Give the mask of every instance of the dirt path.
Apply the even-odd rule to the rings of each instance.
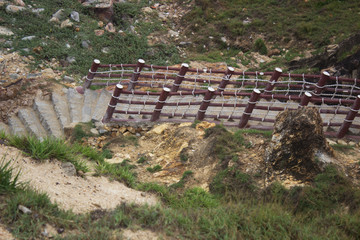
[[[4,155],[6,160],[11,160],[14,167],[21,169],[21,174],[20,181],[29,182],[30,186],[40,191],[47,193],[52,202],[56,202],[63,209],[68,210],[72,209],[76,213],[82,213],[98,209],[111,209],[124,202],[128,203],[145,204],[154,205],[158,203],[156,197],[148,193],[141,192],[127,187],[123,184],[115,181],[111,182],[106,177],[99,177],[87,176],[84,178],[76,176],[67,176],[61,168],[61,163],[55,160],[51,161],[47,161],[40,163],[28,157],[24,157],[20,151],[14,148],[0,145],[0,160]]]
[[[0,240],[11,240],[15,239],[9,231],[7,230],[6,229],[3,225],[0,224]]]

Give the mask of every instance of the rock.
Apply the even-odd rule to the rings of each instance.
[[[26,41],[30,41],[35,38],[37,37],[33,35],[31,36],[27,36],[22,38],[21,40]]]
[[[276,56],[281,54],[281,51],[278,49],[271,49],[268,53],[268,57],[274,56],[275,55]]]
[[[63,16],[64,10],[62,9],[60,9],[52,15],[52,18],[55,18],[59,20],[60,22],[60,20]]]
[[[66,59],[66,61],[70,64],[75,63],[76,62],[76,58],[71,56],[68,56]]]
[[[336,141],[338,142],[337,143],[341,145],[347,145],[347,142],[341,139],[340,139]]]
[[[70,15],[71,19],[72,19],[77,22],[80,22],[80,17],[78,12],[74,11],[72,11]]]
[[[3,35],[10,36],[15,34],[9,29],[5,27],[1,26],[0,27],[0,35]]]
[[[169,30],[168,32],[168,36],[171,37],[179,37],[179,32],[173,31],[174,30]]]
[[[150,131],[149,130],[148,134],[155,134],[159,135],[163,133],[166,129],[170,127],[170,124],[165,123],[167,124],[162,124],[155,127]]]
[[[324,166],[326,160],[327,162],[331,161],[331,158],[325,156],[332,156],[333,152],[327,143],[323,131],[323,125],[321,117],[316,108],[306,108],[308,107],[295,110],[285,110],[276,117],[272,139],[268,147],[265,152],[265,162],[269,172],[274,170],[289,174],[299,180],[305,181],[312,180],[315,175],[321,172]],[[315,156],[322,156],[321,159]],[[324,162],[320,161],[325,158]]]
[[[66,43],[65,46],[66,48],[70,49],[71,47],[72,46],[68,43]]]
[[[83,48],[89,49],[88,48],[90,47],[89,43],[90,45],[90,41],[88,40],[84,40],[86,41],[82,41],[81,46]]]
[[[100,8],[108,8],[112,7],[113,3],[113,0],[84,0],[86,1],[82,1],[82,5],[87,7]]]
[[[113,24],[112,23],[108,23],[105,27],[105,30],[112,33],[116,32],[116,30]]]
[[[75,82],[74,78],[73,78],[69,76],[64,76],[63,79],[63,81],[71,83]]]
[[[45,10],[44,8],[36,8],[38,9],[34,9],[30,10],[33,11],[31,12],[39,16],[41,15],[39,14]]]
[[[252,23],[252,20],[251,19],[247,17],[244,21],[243,19],[243,23],[242,21],[243,25],[247,25]]]
[[[47,68],[41,71],[43,77],[47,79],[52,79],[57,77],[57,73],[56,75],[53,70],[51,68]]]
[[[25,5],[25,3],[21,0],[14,0],[14,2],[16,5],[24,7]]]
[[[101,36],[106,32],[104,30],[100,29],[101,30],[97,29],[99,30],[94,30],[96,36]]]
[[[22,205],[18,205],[18,209],[25,214],[31,214],[32,212],[30,209]]]
[[[108,54],[110,52],[110,48],[109,47],[106,47],[102,48],[101,52],[105,54]]]
[[[225,37],[221,37],[221,41],[225,43],[227,43],[227,39]]]
[[[329,145],[335,145],[336,143],[336,142],[330,139],[326,139]]]
[[[14,42],[9,40],[5,42],[4,45],[6,47],[12,47],[13,43]]]
[[[91,130],[90,128],[90,132],[95,135],[99,135],[99,133],[97,129],[96,128],[92,128]]]
[[[70,19],[67,19],[61,23],[60,28],[65,28],[74,26],[73,25],[73,21],[72,23]]]
[[[15,13],[23,11],[26,9],[25,7],[13,5],[8,5],[5,10],[6,10],[7,13]]]
[[[152,13],[153,11],[151,7],[145,7],[140,10],[144,13]]]
[[[12,79],[16,80],[20,78],[20,75],[18,74],[9,74],[9,77]]]
[[[48,238],[54,238],[58,233],[58,232],[55,228],[48,224],[45,224],[44,229],[44,230],[40,233],[44,236]]]
[[[64,171],[64,173],[68,176],[76,176],[76,171],[75,167],[72,163],[68,162],[63,162],[62,164],[61,162],[61,167]]]

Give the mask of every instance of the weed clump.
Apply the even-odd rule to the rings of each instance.
[[[263,55],[266,55],[268,52],[267,48],[264,41],[262,41],[264,40],[260,38],[256,40],[254,44],[254,50],[258,52]]]
[[[5,156],[1,159],[0,164],[0,195],[7,193],[14,192],[15,192],[20,188],[22,187],[22,182],[21,184],[18,180],[20,172],[15,173],[13,168],[12,168],[10,164],[12,162],[8,161],[5,161]]]

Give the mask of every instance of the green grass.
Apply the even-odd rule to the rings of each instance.
[[[156,165],[152,167],[148,167],[146,170],[151,173],[154,173],[162,170],[162,167],[160,165]]]
[[[141,164],[146,162],[147,160],[148,159],[144,156],[142,156],[138,159],[137,163]]]
[[[184,172],[182,177],[178,182],[171,185],[170,184],[170,188],[178,189],[179,188],[184,188],[184,185],[186,181],[187,181],[189,177],[193,175],[193,172],[190,170],[188,170]]]
[[[125,183],[127,186],[131,187],[135,187],[137,180],[136,181],[136,176],[132,171],[132,169],[136,166],[128,164],[128,160],[124,160],[120,163],[116,164],[112,164],[105,162],[102,163],[97,166],[96,167],[96,173],[99,175],[103,175],[108,176],[112,179],[121,182]]]
[[[53,58],[64,61],[67,57],[75,57],[76,62],[67,67],[61,68],[72,74],[80,74],[85,75],[91,64],[94,59],[98,59],[103,63],[135,63],[139,58],[143,58],[148,62],[154,64],[176,63],[179,62],[179,55],[175,46],[171,45],[159,44],[155,46],[149,46],[146,37],[153,31],[161,27],[161,23],[154,21],[144,26],[143,21],[137,21],[141,16],[141,8],[149,4],[147,1],[130,1],[114,5],[114,23],[116,30],[123,30],[125,34],[105,32],[103,36],[96,36],[93,30],[100,29],[97,18],[92,11],[88,8],[83,7],[79,2],[75,2],[71,0],[65,0],[58,4],[54,4],[53,0],[28,0],[26,3],[46,10],[38,16],[30,11],[26,11],[16,14],[8,14],[4,11],[6,5],[0,8],[0,15],[5,27],[9,28],[15,33],[14,36],[6,36],[5,39],[13,42],[14,51],[19,51],[25,55],[32,55],[35,59],[35,68],[41,63],[45,64]],[[69,28],[60,28],[58,23],[49,22],[50,16],[60,9],[64,9],[64,17],[60,21],[66,20],[71,11],[78,11],[80,15],[80,23],[74,22],[74,26]],[[90,48],[82,48],[81,43],[87,39],[90,43]],[[37,36],[32,40],[28,41],[21,40],[20,38],[31,35]],[[109,54],[104,53],[100,50],[107,46],[110,50]],[[137,33],[132,32],[130,26],[134,26]],[[33,49],[41,47],[40,51],[34,53]],[[4,43],[0,43],[0,47],[5,47]],[[26,48],[29,49],[29,52],[22,51]],[[66,44],[70,44],[70,48],[66,48]],[[78,26],[79,31],[75,31]]]
[[[15,172],[14,168],[11,165],[11,160],[5,161],[6,154],[1,158],[0,163],[0,195],[7,193],[15,192],[20,188],[24,185],[23,184],[19,182],[18,177],[19,179],[20,171]]]
[[[354,148],[353,146],[341,144],[332,144],[331,147],[336,150],[339,151],[346,152],[348,150],[353,150]]]
[[[245,134],[260,135],[268,139],[271,139],[272,135],[272,131],[253,129],[239,129],[238,131],[244,134],[245,132]]]

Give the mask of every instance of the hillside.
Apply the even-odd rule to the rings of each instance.
[[[360,143],[346,139],[322,138],[326,154],[318,151],[311,155],[311,172],[306,172],[289,156],[285,168],[276,169],[266,159],[269,150],[280,137],[275,132],[251,129],[228,128],[208,122],[156,123],[141,123],[117,125],[103,125],[96,120],[62,126],[63,139],[44,136],[41,140],[32,135],[18,136],[0,131],[0,239],[250,239],[360,239]],[[82,85],[94,59],[100,59],[103,64],[134,63],[140,58],[145,59],[147,64],[178,66],[184,62],[195,68],[224,69],[231,65],[238,71],[273,71],[275,67],[281,67],[285,72],[318,74],[325,69],[333,76],[360,77],[360,2],[353,0],[170,0],[162,1],[130,0],[0,0],[0,130],[20,108],[31,109],[37,97],[43,102],[54,102],[52,94],[62,92],[76,92],[73,88]],[[293,152],[306,152],[308,145],[295,141]],[[93,93],[98,96],[105,90],[92,86]],[[312,136],[316,133],[303,128],[307,135]],[[67,94],[64,102],[76,95]],[[316,126],[323,130],[321,123]]]

